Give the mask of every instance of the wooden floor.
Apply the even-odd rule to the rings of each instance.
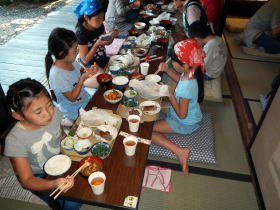
[[[63,27],[72,30],[74,30],[77,19],[73,13],[74,8],[80,0],[72,0],[69,4],[51,13],[31,28],[23,32],[3,45],[0,46],[0,82],[2,86],[5,93],[7,92],[9,86],[20,79],[29,77],[36,80],[41,81],[44,75],[45,70],[44,59],[47,52],[47,43],[48,37],[50,33],[54,28],[59,27]]]

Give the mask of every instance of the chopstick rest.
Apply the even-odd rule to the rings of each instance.
[[[142,138],[137,136],[135,136],[138,140],[138,142],[143,143],[149,145],[150,145],[152,141],[147,139]],[[123,131],[120,131],[119,135],[124,136],[122,137],[134,136],[134,135],[127,133]]]

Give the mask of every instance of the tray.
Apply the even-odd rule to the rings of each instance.
[[[70,151],[65,149],[61,147],[61,153],[66,155],[70,157],[71,160],[75,161],[79,161],[83,158],[85,157],[92,156],[92,153],[90,152],[86,153],[88,154],[82,155],[78,154],[75,150]],[[81,118],[79,116],[78,118],[74,124],[69,132],[69,136],[74,136],[76,132],[76,131],[79,127],[84,126],[81,122]],[[121,125],[121,116],[115,114],[110,110],[102,109],[108,112],[111,116],[118,118],[120,118],[120,123],[118,123],[114,126],[117,130],[119,132]],[[100,142],[93,136],[90,139],[90,140],[93,146],[96,143]],[[112,151],[114,145],[115,139],[111,140],[112,141],[107,142],[110,146]],[[107,158],[110,154],[111,150],[106,156],[101,159],[103,159]],[[94,129],[93,127],[92,129]]]

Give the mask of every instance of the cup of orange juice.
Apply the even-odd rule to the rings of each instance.
[[[125,154],[129,156],[133,156],[135,153],[138,140],[135,136],[129,136],[125,138],[124,138],[123,142],[125,150]]]
[[[105,184],[106,178],[105,174],[103,172],[99,171],[93,173],[88,177],[88,181],[92,189],[94,194],[99,195],[103,193],[104,191]]]

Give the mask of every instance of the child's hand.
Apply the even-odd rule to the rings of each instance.
[[[95,43],[94,45],[98,48],[100,46],[104,46],[110,44],[111,40],[112,39],[106,40],[102,40],[101,36]]]
[[[100,66],[96,65],[97,66],[92,65],[88,70],[89,71],[93,74],[91,75],[95,75],[98,71],[102,69]]]
[[[86,71],[83,73],[82,74],[80,78],[82,81],[83,81],[92,76],[92,71],[89,69],[90,70]]]
[[[112,32],[112,37],[114,37],[114,38],[118,36],[119,32],[119,30],[117,29],[113,29]]]
[[[160,63],[159,68],[159,70],[163,72],[167,72],[168,70],[168,65],[165,63]]]
[[[68,190],[74,186],[74,178],[70,176],[65,177],[67,178],[59,178],[55,180],[56,184],[55,183],[56,187],[55,188],[59,187],[61,184],[65,183],[66,185],[65,189],[63,191],[64,193],[68,191]]]
[[[131,9],[134,8],[139,8],[141,5],[141,1],[139,0],[135,0],[134,2],[129,5],[129,6]]]

